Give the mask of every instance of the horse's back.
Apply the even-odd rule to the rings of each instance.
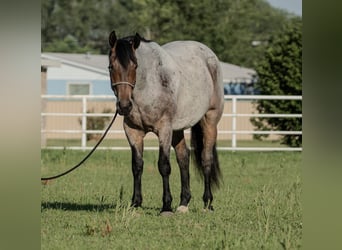
[[[165,44],[162,47],[173,59],[178,66],[179,72],[179,76],[177,80],[174,84],[177,84],[177,109],[176,114],[173,120],[173,129],[182,129],[191,127],[201,119],[209,109],[222,109],[223,105],[223,88],[222,75],[219,61],[214,52],[205,45],[195,41],[176,41]]]

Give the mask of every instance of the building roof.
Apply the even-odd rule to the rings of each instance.
[[[41,60],[41,66],[44,67],[60,67],[61,63],[59,60],[53,60],[45,58],[42,57]]]
[[[255,75],[256,75],[256,71],[254,69],[246,68],[232,64],[224,62],[221,62],[221,66],[223,77],[224,82],[252,82]]]
[[[76,67],[94,72],[104,75],[108,75],[108,55],[84,54],[62,53],[54,53],[48,52],[41,54],[42,61],[45,60],[50,60],[59,61],[61,63]],[[253,76],[257,73],[253,69],[241,67],[236,65],[224,62],[221,62],[221,66],[223,75],[224,82],[252,82]]]
[[[101,74],[108,75],[108,56],[104,55],[83,54],[63,53],[52,53],[48,52],[50,53],[42,53],[41,56],[43,59],[58,60],[62,63],[68,65],[76,67],[94,72]]]

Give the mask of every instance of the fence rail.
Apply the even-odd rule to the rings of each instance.
[[[301,135],[303,131],[270,131],[248,130],[239,130],[237,127],[237,119],[240,117],[263,117],[286,118],[294,118],[301,119],[303,114],[269,114],[247,113],[242,114],[237,112],[237,108],[239,104],[239,100],[251,101],[258,100],[293,100],[302,101],[302,96],[295,96],[253,95],[225,95],[225,99],[226,103],[231,101],[231,108],[228,113],[224,113],[222,117],[227,117],[231,118],[231,130],[221,129],[218,132],[218,139],[220,139],[220,135],[231,134],[231,147],[218,147],[218,150],[247,151],[302,151],[302,147],[237,147],[237,135],[242,134],[248,134],[253,135],[257,134],[268,135]],[[41,130],[42,137],[48,133],[81,134],[81,146],[69,146],[65,147],[61,146],[43,146],[43,148],[56,149],[64,149],[87,150],[93,148],[88,146],[87,145],[87,134],[103,133],[105,130],[87,130],[87,117],[113,117],[114,113],[88,113],[87,110],[89,100],[102,101],[106,100],[115,102],[115,97],[106,95],[75,95],[71,96],[57,95],[42,95],[42,101],[47,102],[50,100],[68,101],[66,100],[77,100],[82,102],[82,112],[75,113],[59,112],[41,112],[42,119],[47,119],[47,117],[78,117],[81,122],[81,129],[45,129],[43,126]],[[101,147],[101,146],[97,149],[129,150],[129,147]],[[108,134],[124,134],[123,129],[111,129]],[[146,150],[157,150],[159,147],[145,147]],[[185,133],[189,134],[191,130],[186,130]]]

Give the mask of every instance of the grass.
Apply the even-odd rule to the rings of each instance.
[[[273,249],[299,249],[302,245],[302,213],[301,198],[302,186],[300,174],[301,152],[218,152],[223,176],[223,183],[220,189],[214,192],[214,212],[202,212],[202,201],[203,183],[191,167],[191,184],[192,198],[188,214],[175,214],[169,217],[158,216],[161,207],[162,185],[157,166],[157,152],[147,150],[144,155],[143,192],[143,208],[133,209],[129,207],[132,191],[132,180],[129,151],[97,151],[81,168],[59,179],[43,183],[41,187],[41,249]],[[41,170],[42,176],[57,174],[76,164],[86,153],[80,151],[42,150],[41,159]],[[180,187],[179,172],[173,152],[172,155],[172,173],[170,179],[170,184],[173,197],[173,206],[175,210],[179,202]]]

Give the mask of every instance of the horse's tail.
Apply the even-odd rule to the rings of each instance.
[[[194,165],[195,165],[198,172],[203,178],[204,174],[204,168],[202,160],[202,152],[204,147],[203,142],[203,130],[199,122],[198,123],[194,125],[191,129],[191,142],[192,154],[194,161]],[[212,185],[213,183],[212,187],[214,187],[218,188],[222,179],[219,164],[217,153],[216,144],[215,144],[212,149],[212,157],[213,161],[210,170],[210,178]]]

